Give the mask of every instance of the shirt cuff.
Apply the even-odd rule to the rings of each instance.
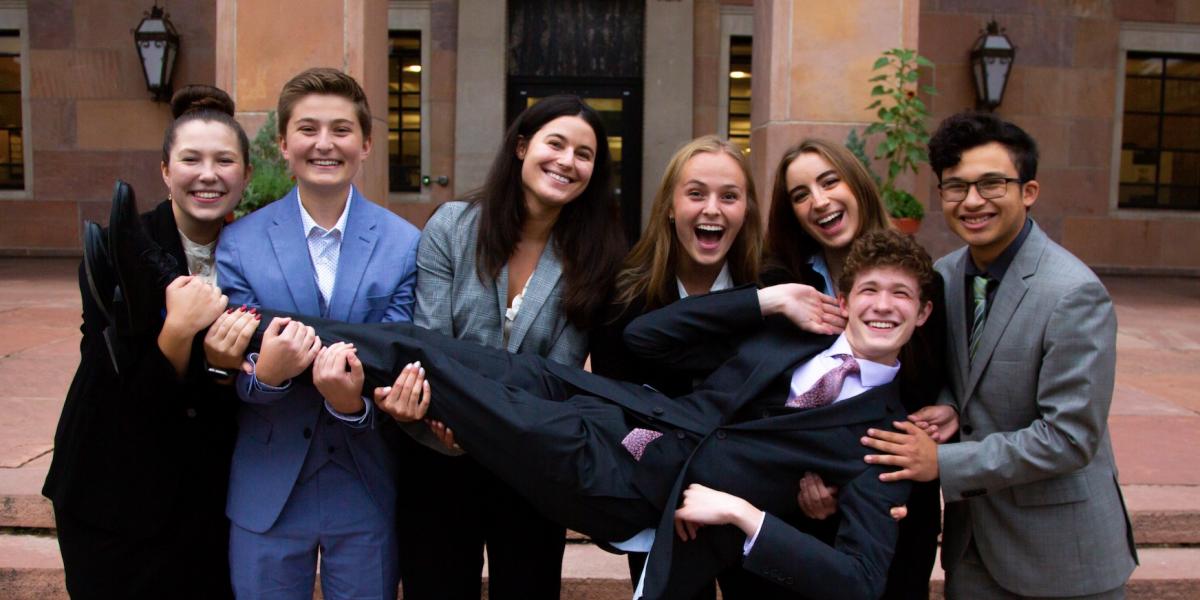
[[[327,400],[324,403],[327,412],[336,418],[350,425],[356,425],[360,426],[366,423],[371,414],[371,404],[366,397],[362,397],[364,407],[361,413],[349,414],[340,412],[333,408]]]
[[[290,387],[291,383],[290,378],[282,382],[280,386],[274,386],[261,382],[257,377],[256,370],[259,353],[251,353],[247,356],[247,360],[251,363],[253,367],[250,375],[253,388],[259,391],[276,392],[284,391]]]
[[[745,557],[749,555],[765,521],[766,512],[763,510],[758,524],[753,535],[748,537],[744,543],[743,548],[743,556]]]

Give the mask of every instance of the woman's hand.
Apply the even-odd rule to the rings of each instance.
[[[164,357],[170,362],[177,375],[181,377],[185,375],[191,356],[193,337],[200,331],[207,327],[222,314],[228,299],[216,288],[193,276],[179,276],[168,285],[165,293],[166,317],[162,328],[157,339],[157,344]]]
[[[430,430],[443,446],[450,450],[459,452],[463,451],[461,447],[456,441],[452,430],[443,423],[435,420],[426,420],[426,423]]]
[[[321,347],[320,339],[313,328],[286,317],[275,317],[265,329],[258,359],[255,366],[255,376],[260,382],[272,386],[277,386],[301,373],[312,363]]]
[[[254,308],[247,310],[244,306],[236,309],[229,309],[220,315],[208,330],[204,340],[204,349],[207,362],[210,366],[228,370],[235,370],[242,366],[244,354],[261,317]]]
[[[845,327],[847,314],[840,306],[837,300],[822,293],[808,285],[789,283],[762,288],[758,293],[762,314],[766,316],[777,314],[784,316],[800,328],[813,333],[831,335],[840,333]]]
[[[405,365],[392,386],[376,388],[374,392],[374,401],[379,408],[401,422],[411,422],[423,419],[428,409],[431,397],[430,385],[424,378],[425,373],[419,362]]]
[[[319,349],[313,364],[312,378],[314,385],[333,409],[339,413],[348,414],[358,413],[366,408],[361,394],[365,376],[361,362],[357,358],[354,346],[345,342],[338,342],[328,347],[323,347]]]
[[[189,338],[210,325],[225,311],[228,298],[217,288],[194,276],[180,276],[173,280],[166,289],[166,317],[163,329],[171,331],[173,335]]]

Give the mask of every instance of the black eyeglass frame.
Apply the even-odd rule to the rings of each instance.
[[[940,181],[937,185],[939,192],[940,199],[944,202],[951,203],[958,203],[964,201],[969,195],[971,187],[975,187],[981,198],[988,200],[995,199],[1003,196],[1007,191],[1007,185],[1014,182],[1023,185],[1026,181],[1013,177],[996,177],[990,176],[971,181],[953,181],[952,184],[957,185],[964,185],[965,189],[961,198],[955,199],[947,199],[945,187],[946,183]],[[981,182],[1004,180],[1004,191],[999,194],[990,196],[984,195],[983,189],[979,185]]]

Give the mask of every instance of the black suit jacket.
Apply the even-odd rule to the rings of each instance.
[[[812,597],[876,598],[882,591],[898,528],[888,515],[889,508],[906,502],[909,485],[880,483],[881,470],[862,461],[867,449],[858,443],[868,427],[886,428],[905,415],[893,383],[821,409],[800,410],[783,407],[787,388],[779,384],[799,365],[833,343],[833,337],[807,335],[786,322],[761,320],[755,289],[747,287],[684,300],[635,321],[626,331],[627,343],[645,355],[678,366],[713,371],[692,393],[673,399],[641,385],[612,380],[527,354],[511,354],[443,336],[406,324],[348,325],[308,318],[324,342],[353,341],[366,372],[365,390],[391,383],[405,363],[420,359],[435,391],[429,414],[453,427],[463,448],[559,523],[603,541],[623,540],[648,527],[658,528],[644,591],[647,600],[688,598],[724,568],[740,563],[744,535],[732,526],[702,528],[698,541],[683,543],[674,534],[673,517],[683,489],[693,481],[737,495],[776,515],[795,508],[796,483],[805,471],[818,471],[839,486],[843,517],[833,546],[796,531],[786,551],[747,560],[747,568]],[[665,434],[647,446],[638,462],[618,443],[634,427],[650,427]],[[697,341],[680,348],[670,341],[686,339]]]
[[[823,473],[827,481],[841,487],[839,506],[843,515],[832,545],[770,516],[743,567],[787,588],[815,597],[879,597],[895,541],[896,526],[888,516],[889,502],[904,503],[909,486],[892,487],[877,480],[881,470],[862,461],[867,451],[858,441],[868,427],[890,428],[890,422],[905,416],[894,383],[821,409],[799,410],[782,407],[793,370],[834,342],[834,337],[808,335],[784,320],[761,319],[755,288],[744,288],[687,299],[633,321],[626,330],[626,342],[637,355],[672,368],[713,372],[695,391],[711,398],[713,406],[724,406],[720,423],[696,445],[685,461],[665,506],[674,507],[684,486],[693,481],[746,498],[770,515],[786,515],[796,512],[796,483],[805,470]],[[646,591],[668,584],[655,582],[667,568],[667,581],[679,581],[708,561],[735,562],[741,557],[743,535],[732,527],[701,530],[701,536],[711,532],[716,552],[677,539],[668,527],[672,511],[665,511],[650,559]],[[641,463],[650,459],[651,443]]]
[[[93,526],[135,537],[151,537],[175,519],[197,518],[196,509],[215,520],[223,519],[229,465],[234,437],[235,397],[230,387],[215,385],[204,374],[202,349],[197,342],[186,377],[182,381],[156,344],[157,333],[141,338],[124,340],[130,355],[119,376],[114,370],[103,338],[104,318],[88,293],[82,264],[79,277],[83,300],[83,318],[80,363],[66,397],[55,437],[55,451],[42,493],[53,501],[56,511],[65,511]],[[186,274],[186,263],[170,202],[164,202],[140,218],[150,236],[177,259],[181,275]]]

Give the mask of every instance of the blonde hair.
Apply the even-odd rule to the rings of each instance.
[[[743,224],[726,257],[731,277],[736,284],[757,281],[762,251],[762,223],[753,179],[748,161],[740,149],[729,141],[710,135],[694,139],[683,146],[671,157],[651,206],[648,224],[642,237],[627,256],[616,279],[615,303],[619,306],[617,317],[638,298],[644,298],[644,309],[651,310],[669,304],[675,280],[678,242],[670,215],[674,197],[674,191],[684,167],[691,158],[704,153],[723,154],[734,159],[740,168],[746,181],[746,212]]]

